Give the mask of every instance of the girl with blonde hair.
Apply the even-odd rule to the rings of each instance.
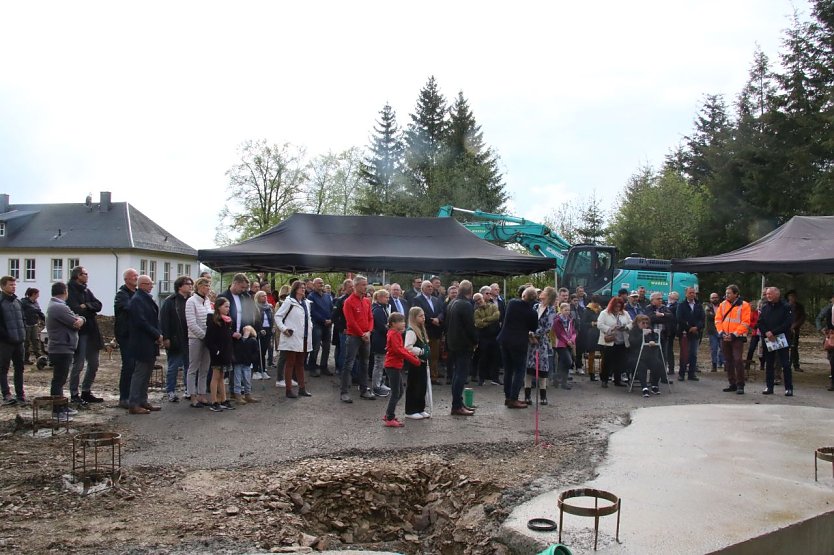
[[[412,307],[408,314],[408,326],[406,330],[404,345],[406,350],[418,358],[420,365],[416,366],[407,361],[404,362],[403,371],[407,373],[407,381],[405,399],[405,408],[406,418],[417,420],[430,417],[430,412],[426,411],[426,400],[429,389],[428,361],[430,355],[429,340],[425,326],[425,314],[421,307]]]

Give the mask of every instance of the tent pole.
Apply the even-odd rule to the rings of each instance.
[[[761,282],[761,289],[760,294],[765,290],[766,286],[766,276],[763,272]]]
[[[554,289],[555,287],[558,291],[558,270],[554,268]]]
[[[503,280],[503,296],[506,300],[507,297],[506,290],[506,285],[507,281],[505,277]]]
[[[385,285],[386,283],[386,270],[383,269],[382,274],[382,284]]]

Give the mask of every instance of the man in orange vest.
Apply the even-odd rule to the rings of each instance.
[[[745,377],[742,357],[743,347],[750,329],[751,308],[748,302],[742,300],[739,295],[739,288],[735,285],[729,285],[725,292],[725,299],[715,311],[715,323],[717,332],[721,338],[722,352],[724,357],[729,386],[722,391],[727,392],[735,392],[739,394],[744,394]]]

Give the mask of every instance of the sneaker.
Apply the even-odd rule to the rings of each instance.
[[[262,375],[262,379],[267,380],[271,379],[271,376],[266,372],[262,372],[261,375]]]
[[[70,401],[78,406],[82,408],[88,408],[88,404],[85,400],[84,401],[80,395],[72,395]]]
[[[252,380],[262,380],[263,378],[263,374],[260,372],[254,372],[252,375]]]
[[[221,412],[223,411],[223,407],[218,403],[214,403],[214,404],[209,405],[209,410],[213,412]]]
[[[764,395],[773,395],[773,393],[774,393],[772,389],[767,388],[762,391],[763,396]]]
[[[227,400],[221,403],[220,402],[220,407],[224,410],[235,410],[235,408],[231,403],[231,402]]]
[[[70,416],[74,416],[78,414],[78,411],[69,407],[66,407],[61,411],[64,412]]]
[[[502,382],[499,378],[498,380],[492,380],[489,382],[493,385],[499,386],[503,386],[503,380]]]
[[[384,386],[381,386],[383,387],[373,389],[373,393],[375,396],[382,397],[388,397],[390,394],[390,389]]]
[[[28,405],[29,403],[29,399],[24,396],[25,397],[16,397],[16,404],[23,405]]]
[[[53,418],[57,420],[59,423],[70,422],[74,420],[72,416],[67,412],[56,412],[58,413],[53,412]]]
[[[183,396],[184,399],[190,401],[192,397],[190,394],[187,394]]]
[[[90,392],[86,391],[81,393],[81,399],[88,403],[100,403],[104,402],[104,399],[100,397],[97,397]]]
[[[736,392],[737,390],[737,386],[735,385],[731,385],[721,390],[724,392]]]
[[[6,406],[16,405],[17,401],[11,394],[7,394],[5,395],[4,395],[2,404]]]
[[[207,405],[199,401],[195,403],[191,403],[189,406],[193,408],[203,408]]]
[[[651,388],[651,392],[655,395],[659,395],[661,393],[659,387],[657,386],[652,386]]]
[[[167,396],[168,401],[174,403],[179,402],[179,397],[173,392],[169,392]]]
[[[349,394],[341,394],[340,397],[341,402],[347,403],[351,403],[353,402],[352,399]]]
[[[425,412],[421,412],[420,415],[425,419],[431,418],[431,414],[427,412],[423,411]]]
[[[415,420],[419,420],[425,418],[422,413],[414,413],[412,414],[405,414],[406,418]]]
[[[276,387],[282,388],[286,388],[286,384],[285,380],[281,379],[281,380],[276,381]]]
[[[395,418],[393,419],[384,419],[384,426],[387,427],[391,427],[395,428],[404,427],[404,424],[400,421]]]
[[[374,400],[377,398],[376,397],[373,392],[369,389],[367,389],[360,394],[360,398],[362,399],[369,400]]]
[[[741,395],[742,395],[746,392],[744,392],[744,388],[743,386],[739,386],[738,388],[737,386],[736,394]]]
[[[793,395],[793,391],[790,389],[789,389],[785,391],[785,396],[788,397],[792,397]],[[797,370],[799,370],[798,368]]]
[[[643,388],[642,390],[642,394],[644,398],[646,398],[650,397],[650,390],[647,388]]]

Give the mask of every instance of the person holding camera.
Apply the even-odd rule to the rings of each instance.
[[[312,350],[313,342],[312,334],[311,303],[306,297],[306,287],[303,281],[298,280],[292,284],[289,296],[279,309],[275,317],[275,323],[282,336],[278,348],[285,353],[284,377],[286,397],[290,398],[307,397],[313,396],[306,390],[304,369],[307,353]],[[298,394],[293,391],[292,381],[294,374],[298,384]]]

